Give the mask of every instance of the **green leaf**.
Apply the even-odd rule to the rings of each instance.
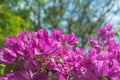
[[[101,80],[108,80],[106,77],[102,77]]]
[[[56,80],[56,78],[53,74],[53,76],[51,76],[51,80]]]
[[[4,71],[5,65],[4,64],[0,64],[0,75],[4,75]]]

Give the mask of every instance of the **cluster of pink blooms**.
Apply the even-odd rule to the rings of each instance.
[[[120,44],[117,43],[114,39],[114,34],[112,30],[112,26],[113,25],[109,24],[107,26],[103,27],[97,31],[99,38],[100,39],[96,39],[92,37],[88,40],[88,44],[92,46],[91,47],[86,55],[84,52],[86,49],[75,47],[78,43],[78,39],[73,33],[69,35],[68,34],[64,34],[63,31],[58,30],[54,30],[52,34],[48,36],[48,32],[46,30],[42,29],[37,32],[20,32],[17,38],[9,37],[7,37],[4,47],[0,49],[0,63],[6,65],[5,69],[4,70],[5,75],[0,77],[0,80],[120,80]]]

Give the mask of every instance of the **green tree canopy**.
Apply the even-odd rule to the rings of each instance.
[[[30,23],[30,30],[35,31],[36,31],[41,28],[47,29],[47,30],[51,31],[54,29],[62,29],[67,33],[69,33],[74,32],[79,39],[81,43],[81,44],[79,45],[83,47],[89,37],[88,36],[95,33],[96,30],[101,26],[107,24],[105,23],[110,21],[106,19],[108,18],[111,13],[111,15],[115,15],[119,9],[113,10],[112,11],[114,4],[115,6],[118,0],[0,0],[3,5],[5,3],[12,13],[13,14],[21,17],[26,21]]]
[[[2,46],[6,37],[8,36],[12,36],[16,37],[18,33],[18,32],[23,31],[29,30],[29,26],[30,26],[28,22],[27,22],[22,18],[19,16],[17,16],[13,14],[8,10],[6,10],[4,9],[4,5],[0,5],[0,46]]]

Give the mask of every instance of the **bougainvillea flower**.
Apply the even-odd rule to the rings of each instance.
[[[77,47],[75,46],[77,45],[79,40],[78,39],[74,34],[75,33],[67,34],[66,34],[61,30],[54,29],[50,36],[47,31],[43,29],[41,29],[36,32],[20,32],[17,38],[11,37],[7,37],[5,43],[5,45],[0,50],[0,64],[4,64],[3,71],[4,72],[3,76],[0,76],[0,80],[120,80],[120,44],[118,43],[114,40],[114,36],[115,36],[113,31],[112,28],[113,25],[109,24],[104,27],[101,28],[97,31],[98,35],[98,39],[95,39],[95,38],[91,36],[87,43],[91,46],[88,51],[87,54],[85,53],[86,49]]]

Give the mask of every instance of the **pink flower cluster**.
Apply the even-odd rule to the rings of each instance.
[[[113,25],[109,24],[107,26],[103,27],[97,31],[99,36],[99,40],[92,38],[94,37],[90,37],[90,40],[88,40],[88,44],[92,46],[91,47],[86,55],[84,52],[85,49],[75,47],[76,44],[80,44],[78,42],[78,38],[76,38],[73,32],[71,35],[65,34],[64,35],[63,31],[58,30],[54,30],[52,34],[50,35],[49,36],[47,31],[42,29],[37,32],[20,32],[18,38],[8,37],[7,38],[4,46],[0,51],[0,63],[1,63],[7,66],[4,69],[4,71],[5,75],[0,77],[0,80],[120,80],[120,44],[117,43],[114,39],[114,34],[112,30],[112,26]]]

